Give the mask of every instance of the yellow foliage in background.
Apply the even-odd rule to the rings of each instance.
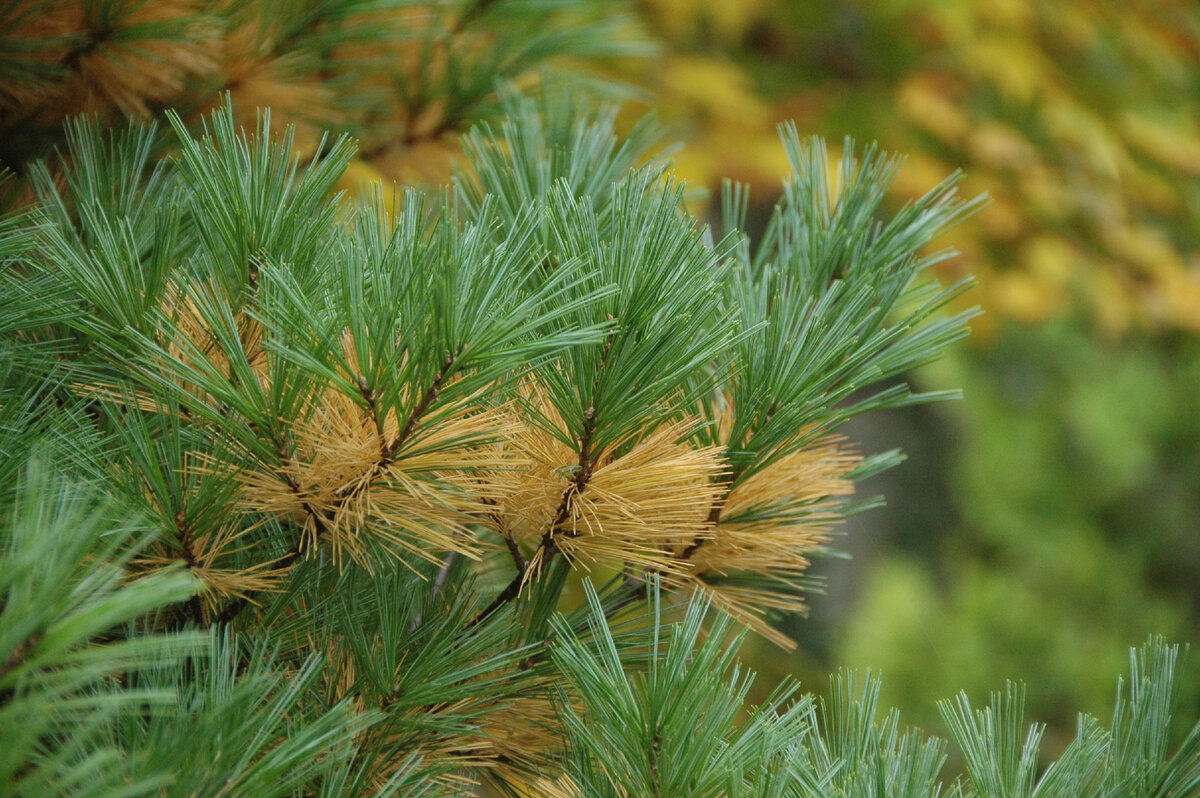
[[[668,51],[649,77],[663,115],[688,137],[690,154],[678,167],[689,179],[715,188],[720,175],[749,182],[762,202],[776,195],[772,122],[795,117],[801,126],[834,138],[847,132],[911,155],[895,187],[898,202],[918,195],[955,167],[967,172],[966,192],[988,191],[993,203],[948,240],[966,256],[953,262],[954,273],[975,272],[982,287],[970,298],[986,306],[982,332],[1003,316],[1033,323],[1080,308],[1104,331],[1117,335],[1131,329],[1200,331],[1200,6],[1186,0],[1116,4],[1095,0],[960,0],[817,0],[800,4],[776,0],[643,0],[641,6],[655,32],[669,40]]]

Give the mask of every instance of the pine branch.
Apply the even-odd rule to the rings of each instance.
[[[173,518],[178,536],[179,551],[188,569],[194,573],[200,566],[199,559],[193,547],[193,537],[194,531],[186,522],[186,517],[184,511],[180,510],[175,513]],[[204,617],[203,602],[198,592],[186,601],[186,610],[192,622],[197,626],[203,625]]]
[[[307,547],[316,545],[322,535],[328,532],[328,524],[334,520],[338,508],[351,502],[387,469],[396,453],[414,433],[420,420],[437,398],[456,361],[455,356],[447,356],[441,368],[410,414],[403,430],[392,442],[384,446],[379,460],[374,463],[369,478],[348,489],[335,492],[335,507],[320,512],[304,499],[301,504],[309,519],[314,523],[316,531],[312,541],[306,544],[306,536],[301,534],[283,556],[272,564],[272,570],[278,572],[286,571],[300,559]],[[216,614],[213,624],[230,624],[252,600],[252,594],[244,594],[233,598]],[[281,448],[280,452],[284,465],[283,475],[290,489],[298,498],[303,495],[300,485],[286,469],[292,458],[284,456],[285,450]]]
[[[578,531],[564,527],[571,515],[573,497],[580,495],[585,489],[599,458],[592,452],[593,438],[597,423],[597,413],[594,403],[588,406],[584,413],[581,435],[578,442],[578,459],[576,468],[569,485],[563,492],[550,524],[544,533],[533,556],[527,560],[522,557],[514,542],[506,536],[517,568],[517,573],[504,589],[467,625],[469,629],[518,596],[528,574],[531,563],[536,563],[538,568],[545,567],[561,552],[554,538],[558,535],[576,536]],[[591,384],[590,396],[595,400],[598,394],[601,379],[611,354],[615,331],[610,331],[603,344],[597,368]]]
[[[389,447],[386,458],[381,461],[381,467],[385,467],[393,454],[408,440],[421,418],[433,402],[437,400],[444,384],[457,360],[457,353],[446,356],[440,370],[412,411],[401,433]]]
[[[0,748],[0,793],[321,795],[448,793],[490,767],[492,780],[542,779],[521,789],[553,796],[750,795],[760,798],[930,798],[941,793],[942,747],[878,710],[878,681],[839,677],[824,705],[786,685],[757,710],[746,710],[750,674],[738,665],[732,618],[770,635],[766,612],[785,608],[805,585],[803,557],[846,512],[850,483],[899,459],[862,457],[828,436],[852,415],[934,398],[891,382],[962,335],[965,317],[939,315],[957,291],[913,279],[938,258],[919,255],[933,236],[977,206],[955,199],[950,181],[888,221],[879,211],[896,161],[873,151],[842,161],[840,190],[831,188],[823,145],[786,134],[795,174],[760,247],[734,232],[717,243],[699,230],[658,162],[629,173],[646,151],[613,135],[611,115],[541,109],[517,98],[501,136],[468,135],[476,171],[433,213],[413,191],[394,215],[378,200],[354,210],[329,199],[351,147],[337,146],[302,171],[287,140],[236,133],[231,114],[214,120],[211,140],[181,134],[181,158],[150,171],[149,134],[135,133],[106,151],[95,128],[79,127],[61,194],[45,171],[37,213],[0,223],[0,286],[18,299],[0,307],[0,452],[25,452],[39,439],[58,439],[62,460],[114,493],[111,503],[60,477],[20,480],[0,458],[0,528],[0,723],[19,744]],[[1135,658],[1130,690],[1120,692],[1111,730],[1081,718],[1076,742],[1045,772],[1038,771],[1040,726],[1027,730],[1015,686],[978,711],[964,700],[942,707],[971,774],[950,795],[1190,794],[1200,785],[1200,725],[1170,750],[1177,653],[1154,640]],[[465,560],[490,526],[505,542],[480,568],[512,563],[515,574],[483,608]],[[577,612],[556,613],[576,563],[613,566],[621,575]],[[214,611],[204,653],[196,635],[153,634],[168,612],[201,625],[205,606],[178,560],[226,602]],[[485,2],[459,7],[471,28],[544,6]],[[699,588],[680,622],[665,621],[659,584]],[[645,595],[645,617],[621,611]],[[253,620],[240,611],[258,599],[266,606]],[[84,758],[113,756],[112,774]]]

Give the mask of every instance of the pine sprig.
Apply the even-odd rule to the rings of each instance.
[[[597,592],[586,586],[591,618],[587,640],[561,621],[555,626],[559,638],[551,653],[566,683],[560,700],[568,742],[565,773],[556,780],[539,785],[544,794],[559,796],[689,796],[753,794],[754,783],[776,777],[763,771],[805,728],[811,707],[807,698],[788,704],[795,687],[779,690],[769,703],[754,709],[746,723],[737,722],[753,677],[735,662],[739,639],[728,640],[728,621],[718,618],[706,635],[703,623],[710,607],[703,599],[692,600],[680,622],[667,628],[657,590],[653,591],[645,634],[636,639],[624,638],[620,649],[606,622]],[[628,648],[645,650],[645,666],[631,672],[623,658]]]
[[[9,510],[0,525],[0,715],[4,744],[0,748],[0,794],[133,795],[159,787],[167,780],[162,772],[149,768],[126,772],[122,748],[109,738],[111,724],[131,715],[162,710],[175,700],[173,692],[153,686],[122,684],[122,678],[130,669],[177,666],[203,642],[196,633],[128,635],[125,624],[136,624],[148,613],[193,595],[199,585],[179,569],[166,569],[135,582],[124,581],[124,566],[137,548],[146,544],[146,531],[92,487],[66,478],[49,467],[49,451],[41,450],[27,462],[15,496],[5,496]]]

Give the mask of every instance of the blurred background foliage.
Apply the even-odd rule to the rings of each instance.
[[[806,0],[644,0],[642,9],[669,49],[646,73],[666,116],[695,143],[679,167],[710,186],[723,174],[749,183],[761,201],[771,201],[778,167],[771,124],[782,117],[835,140],[846,133],[909,155],[894,201],[908,200],[957,167],[966,171],[965,192],[988,191],[993,203],[945,241],[962,252],[946,277],[975,273],[980,285],[965,298],[984,307],[971,342],[921,376],[927,388],[963,386],[966,401],[898,414],[856,432],[868,450],[902,444],[911,460],[875,482],[891,506],[860,518],[839,543],[854,559],[816,564],[829,580],[828,593],[812,600],[812,617],[791,625],[803,648],[798,660],[785,663],[764,649],[759,667],[799,671],[812,687],[832,665],[882,668],[887,698],[912,721],[936,728],[933,701],[961,687],[981,697],[1010,677],[1029,681],[1033,714],[1051,723],[1051,737],[1068,735],[1075,706],[1102,712],[1111,698],[1103,675],[1120,666],[1127,645],[1151,632],[1200,643],[1200,263],[1200,6],[1186,0],[1111,3],[1104,0]],[[1184,697],[1194,712],[1200,693],[1194,676]]]
[[[634,9],[602,0],[6,0],[0,3],[0,166],[23,176],[27,165],[64,143],[63,120],[85,112],[109,124],[125,118],[154,118],[170,107],[193,126],[227,94],[246,121],[253,122],[257,107],[270,107],[274,121],[294,125],[300,155],[319,154],[324,131],[348,132],[359,141],[359,154],[344,187],[379,177],[406,182],[445,182],[458,149],[458,135],[474,124],[499,115],[501,84],[525,89],[561,82],[614,95],[595,65],[649,55],[654,50]],[[25,182],[15,180],[0,198],[0,209],[30,200]]]
[[[820,691],[826,673],[842,664],[883,669],[886,696],[908,719],[938,730],[933,701],[965,688],[977,699],[1012,677],[1029,681],[1031,712],[1065,737],[1077,708],[1103,714],[1127,650],[1151,633],[1200,644],[1200,118],[1200,6],[1190,0],[645,0],[625,5],[592,0],[437,0],[385,3],[368,0],[20,0],[0,5],[0,162],[17,173],[60,141],[62,119],[77,113],[143,117],[173,106],[194,121],[227,90],[244,113],[269,104],[277,120],[299,124],[298,148],[317,153],[322,129],[348,130],[362,141],[345,187],[375,180],[445,180],[463,129],[498,112],[497,80],[528,88],[567,76],[625,100],[630,121],[652,107],[681,150],[677,171],[713,196],[725,176],[752,187],[751,225],[764,223],[787,165],[774,128],[784,118],[837,142],[846,134],[909,155],[893,201],[919,196],[955,168],[967,172],[964,193],[989,192],[992,205],[943,241],[963,254],[945,265],[948,280],[972,272],[980,284],[963,301],[984,306],[971,342],[918,377],[928,389],[963,386],[966,401],[898,413],[853,430],[867,452],[903,446],[910,462],[866,484],[889,498],[889,508],[860,516],[838,544],[854,558],[816,563],[829,588],[788,630],[802,645],[793,659],[763,644],[756,664],[765,686],[789,670]],[[25,202],[24,182],[16,180],[0,198],[0,209]],[[1200,686],[1194,677],[1185,689],[1192,716],[1200,712]]]
[[[1035,0],[729,0],[643,0],[651,25],[671,43],[667,55],[649,67],[651,84],[667,110],[700,145],[679,166],[705,184],[726,175],[772,191],[779,169],[772,125],[783,117],[836,140],[847,134],[873,140],[910,156],[900,190],[914,196],[957,167],[967,172],[966,193],[988,191],[993,204],[951,240],[964,255],[953,268],[980,276],[980,290],[973,298],[992,312],[980,325],[985,332],[1005,317],[1030,322],[1047,320],[1070,304],[1113,335],[1135,328],[1200,330],[1200,224],[1200,9],[1185,0],[1117,2],[1082,0],[1042,3]]]

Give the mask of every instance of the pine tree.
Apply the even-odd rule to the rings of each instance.
[[[744,231],[745,189],[727,186],[719,232],[692,218],[650,121],[618,136],[614,112],[550,90],[536,99],[504,91],[500,121],[473,129],[452,187],[350,198],[336,190],[356,149],[351,138],[323,139],[302,159],[294,128],[279,132],[265,110],[250,133],[240,128],[228,99],[195,130],[172,111],[168,129],[70,121],[60,156],[24,168],[34,203],[1,219],[0,392],[0,795],[465,795],[482,786],[502,795],[716,796],[939,795],[942,745],[877,714],[878,681],[843,673],[824,703],[787,684],[743,717],[751,677],[735,659],[742,626],[788,647],[771,619],[803,608],[810,559],[827,553],[836,522],[874,502],[852,499],[854,483],[901,458],[860,453],[839,431],[854,415],[947,396],[913,393],[903,376],[965,334],[967,315],[943,311],[968,285],[941,286],[923,271],[951,254],[927,249],[938,234],[980,206],[955,194],[956,175],[887,219],[881,203],[901,159],[848,141],[836,166],[821,141],[781,129],[792,171],[765,234],[752,243]],[[1022,740],[1021,689],[1011,686],[982,711],[962,699],[942,707],[968,774],[946,790],[955,795],[1188,795],[1200,792],[1200,724],[1168,754],[1177,649],[1153,640],[1137,653],[1110,730],[1081,717],[1077,743],[1039,777],[1036,727]]]

